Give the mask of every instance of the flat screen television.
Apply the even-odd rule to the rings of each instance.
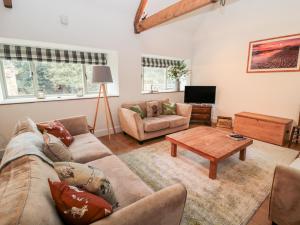
[[[199,103],[214,104],[215,102],[216,90],[216,86],[186,86],[185,89],[185,94],[184,99],[185,103]]]

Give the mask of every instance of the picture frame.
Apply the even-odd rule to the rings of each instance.
[[[283,36],[272,38],[249,42],[248,58],[247,67],[247,73],[262,73],[285,72],[300,72],[300,34],[292,34],[294,35]]]

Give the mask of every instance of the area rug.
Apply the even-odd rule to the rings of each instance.
[[[289,164],[297,157],[298,152],[293,150],[257,141],[247,149],[246,161],[240,161],[237,154],[219,163],[218,167],[217,180],[212,180],[208,178],[208,174],[209,162],[200,156],[188,151],[178,148],[178,156],[174,158],[170,156],[170,146],[169,142],[164,141],[144,147],[119,156],[137,175],[155,191],[179,182],[183,183],[186,187],[188,191],[188,196],[181,225],[246,225],[255,212],[270,193],[274,169],[277,164]]]

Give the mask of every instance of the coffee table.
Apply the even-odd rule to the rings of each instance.
[[[240,152],[239,160],[245,161],[246,155],[246,148],[253,143],[253,140],[248,138],[239,142],[228,137],[229,132],[209,127],[201,126],[176,133],[166,136],[166,140],[171,141],[171,155],[176,158],[177,154],[177,146],[180,146],[201,156],[209,160],[210,161],[209,176],[210,179],[216,179],[217,175],[217,167],[219,162],[225,159],[238,152]]]

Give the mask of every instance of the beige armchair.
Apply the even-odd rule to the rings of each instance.
[[[161,136],[183,130],[188,128],[191,116],[192,106],[188,104],[180,103],[176,103],[176,115],[161,115],[157,117],[147,117],[143,119],[139,116],[139,114],[129,109],[132,105],[139,105],[146,115],[146,101],[142,101],[140,102],[135,102],[123,104],[122,105],[119,110],[119,118],[122,131],[138,140],[141,144],[145,140]],[[169,101],[167,100],[159,100],[163,102]]]
[[[298,158],[289,166],[277,166],[276,171],[275,169],[273,184],[271,193],[270,202],[269,217],[273,224],[282,225],[300,225],[300,158]]]

